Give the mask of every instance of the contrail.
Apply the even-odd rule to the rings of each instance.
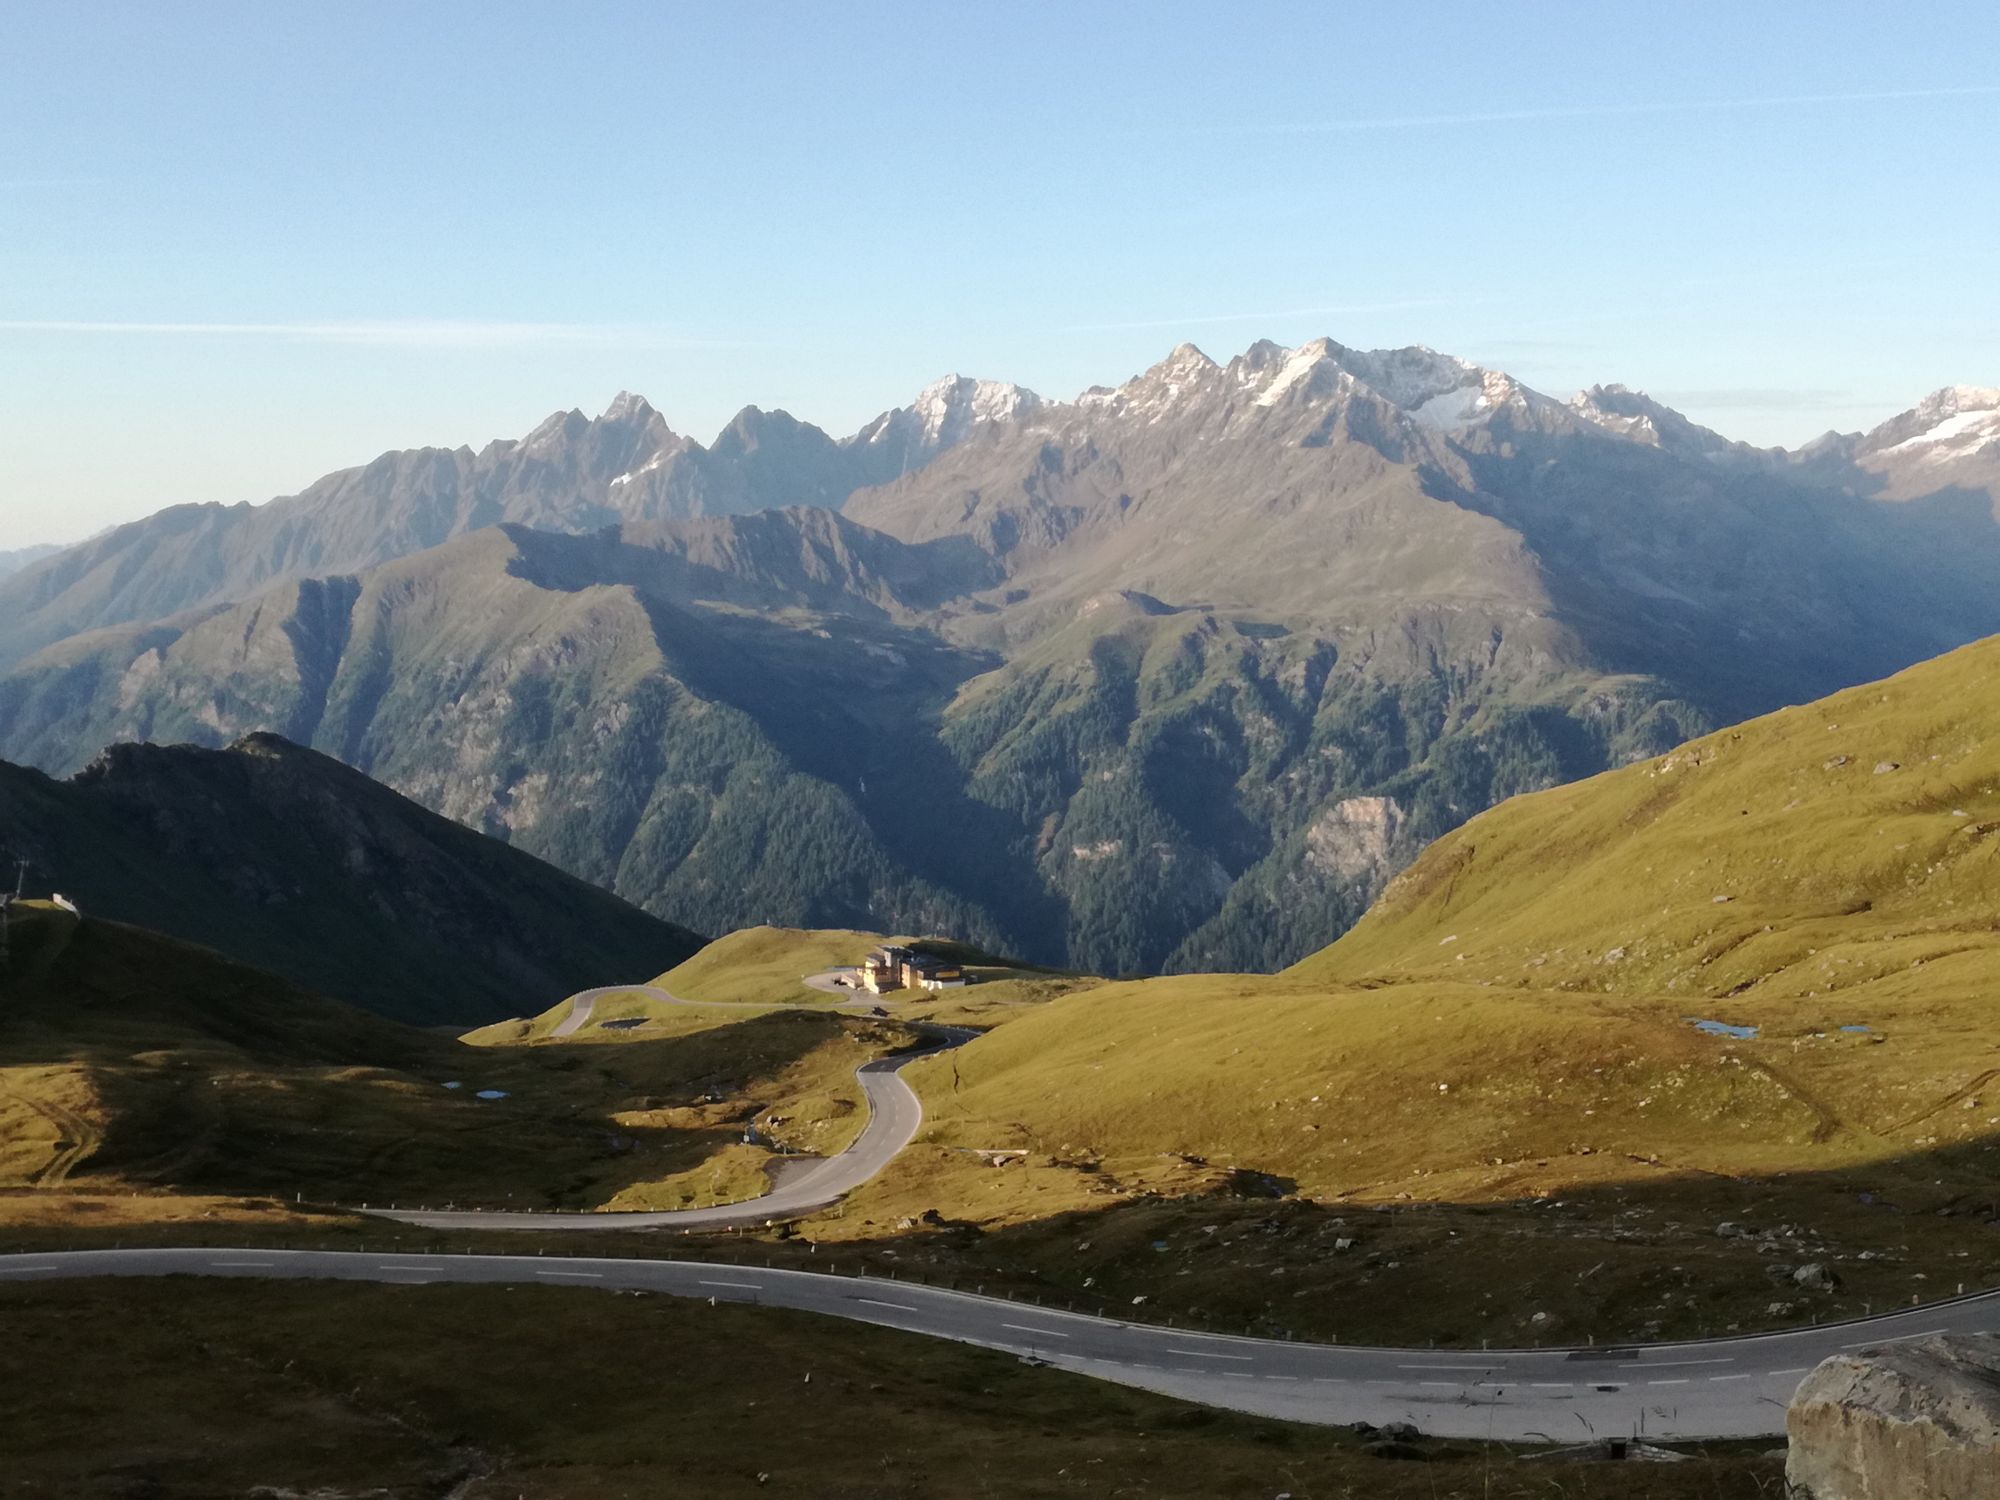
[[[1314,134],[1588,118],[1631,117],[1648,115],[1805,106],[2000,96],[2000,85],[1873,91],[1530,108],[1482,112],[1372,117],[1317,121],[1255,123],[1192,129],[1189,134],[1241,135]]]
[[[1331,305],[1280,310],[1065,325],[1054,331],[1061,333],[1136,330],[1281,320],[1309,316],[1338,315],[1439,307],[1449,305],[1445,299],[1426,298],[1355,304]]]
[[[654,328],[612,325],[518,322],[399,321],[305,322],[290,323],[45,320],[0,320],[0,333],[23,333],[166,337],[265,338],[297,342],[425,349],[475,349],[562,345],[737,347],[741,341],[685,337]]]

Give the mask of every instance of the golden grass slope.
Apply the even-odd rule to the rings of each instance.
[[[770,926],[743,928],[711,942],[652,982],[681,998],[711,1002],[791,1004],[823,1003],[833,998],[804,986],[803,978],[832,968],[855,965],[872,948],[886,940],[877,934],[843,929],[799,929]]]
[[[1431,847],[1344,939],[1290,971],[1325,983],[1424,977],[1516,986],[1716,998],[1729,1015],[1754,1022],[1764,1001],[1812,999],[1862,1025],[1879,1006],[1917,999],[1975,1006],[2000,986],[2000,639],[1995,637],[1876,683],[1710,735],[1653,761],[1501,805]]]
[[[1307,1194],[1482,1199],[1665,1171],[1744,1175],[1838,1168],[1963,1145],[1964,1156],[1922,1167],[1934,1180],[1991,1173],[2000,1091],[2000,639],[1973,646],[1889,680],[1715,734],[1651,762],[1503,805],[1433,847],[1346,940],[1279,977],[1194,976],[1106,986],[1068,997],[915,1072],[930,1111],[930,1140],[942,1146],[1084,1154],[1133,1165],[1164,1152],[1196,1154],[1293,1179]],[[1749,1040],[1699,1034],[1690,1019],[1718,1019],[1762,1028]],[[1013,1219],[1035,1211],[968,1182],[963,1191]]]

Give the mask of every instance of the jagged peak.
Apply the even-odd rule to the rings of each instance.
[[[908,406],[886,411],[861,428],[849,442],[867,445],[903,440],[932,451],[953,445],[981,425],[1012,422],[1039,410],[1045,403],[1037,393],[1017,384],[966,376],[955,372],[936,379],[922,389]]]
[[[2000,388],[1963,385],[1942,387],[1923,398],[1915,407],[1896,416],[1868,433],[1862,444],[1863,451],[1901,451],[1919,453],[1928,461],[1944,461],[2000,441]]]
[[[603,412],[598,420],[604,422],[619,422],[633,419],[646,420],[659,414],[645,397],[629,391],[620,391]]]
[[[1214,360],[1193,343],[1184,341],[1173,348],[1165,358],[1149,368],[1141,378],[1158,377],[1171,378],[1210,373],[1220,368]]]
[[[539,451],[552,446],[561,438],[588,425],[589,420],[579,408],[554,412],[535,427],[520,441],[526,451]]]
[[[1941,420],[1966,413],[2000,410],[2000,388],[1960,384],[1943,387],[1927,395],[1910,413],[1922,419]]]

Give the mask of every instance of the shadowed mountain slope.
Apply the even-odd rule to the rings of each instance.
[[[172,932],[324,994],[403,1020],[468,1024],[531,1011],[574,989],[654,971],[696,950],[700,939],[533,858],[436,815],[331,759],[269,735],[256,735],[226,750],[117,744],[69,781],[56,781],[30,770],[0,764],[0,840],[9,856],[28,860],[33,886],[61,890],[88,913]]]

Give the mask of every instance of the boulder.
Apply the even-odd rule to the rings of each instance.
[[[1793,1500],[2000,1500],[2000,1335],[1945,1336],[1860,1350],[1826,1359],[1803,1380],[1789,1407],[1787,1476]]]

